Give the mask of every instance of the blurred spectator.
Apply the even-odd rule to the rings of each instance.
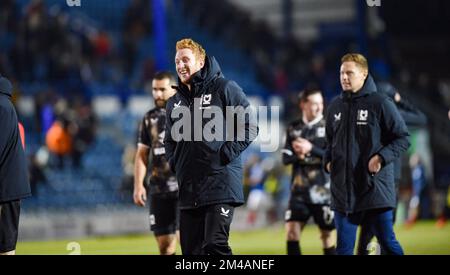
[[[39,161],[37,154],[33,154],[29,156],[28,165],[29,163],[29,171],[30,181],[31,191],[34,197],[38,196],[37,187],[39,185],[43,184],[47,184],[47,178],[44,169],[43,163]]]
[[[41,136],[45,138],[46,133],[53,123],[55,118],[53,107],[56,101],[56,96],[53,90],[43,92],[39,92],[34,95],[34,103],[35,115],[34,117],[35,121],[34,125],[36,126],[35,131],[41,134]]]
[[[46,135],[46,144],[50,152],[54,154],[57,158],[57,167],[61,169],[64,167],[64,158],[69,155],[72,151],[73,141],[68,129],[69,123],[66,119],[57,119],[52,125],[48,131]]]
[[[3,31],[13,32],[17,31],[18,23],[19,22],[15,19],[18,17],[19,13],[17,5],[14,0],[4,0],[0,2],[0,33]]]
[[[128,8],[125,13],[124,26],[122,37],[124,49],[124,69],[127,74],[131,74],[132,71],[136,62],[137,52],[137,46],[139,41],[145,36],[150,34],[152,29],[152,21],[150,7],[150,2],[147,0],[133,0]]]
[[[135,146],[131,144],[127,144],[125,147],[122,157],[122,163],[123,175],[120,190],[121,194],[123,198],[127,198],[132,197],[133,192],[134,188],[134,163],[136,151],[136,147]]]
[[[447,221],[450,217],[450,183],[449,185],[446,192],[446,197],[444,206],[441,213],[439,214],[438,219],[436,223],[436,227],[441,229],[442,228],[444,227]]]
[[[20,136],[23,148],[25,151],[25,131],[23,126],[22,123],[19,122],[18,125]]]
[[[262,211],[266,211],[270,208],[271,202],[270,196],[266,192],[264,186],[266,180],[269,172],[265,169],[264,164],[259,155],[255,154],[249,158],[245,168],[247,177],[245,182],[250,188],[248,197],[246,205],[248,210],[247,223],[251,226],[255,225],[258,214]]]
[[[82,158],[83,154],[87,151],[89,147],[95,140],[97,124],[97,120],[93,113],[90,105],[84,104],[78,100],[74,107],[74,117],[71,118],[70,131],[73,140],[72,157],[72,163],[75,168],[79,168],[82,167]]]
[[[423,190],[424,190],[426,183],[425,171],[425,167],[422,162],[420,156],[417,154],[413,154],[410,158],[410,164],[412,176],[411,175],[412,181],[412,194],[409,206],[408,217],[406,222],[406,226],[411,227],[416,221],[418,217],[419,213],[420,198]]]
[[[285,213],[286,209],[287,211],[290,194],[291,189],[290,182],[291,177],[290,172],[290,167],[286,166],[280,162],[275,165],[276,166],[272,169],[271,174],[275,179],[277,184],[276,191],[274,195],[274,205],[275,217],[276,221],[284,221]]]
[[[152,13],[150,9],[151,5],[149,0],[132,0],[130,5],[125,12],[125,20],[124,18],[125,25],[125,31],[131,33],[134,38],[140,38],[152,32]]]

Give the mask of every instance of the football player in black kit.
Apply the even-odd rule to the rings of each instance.
[[[287,129],[286,143],[282,153],[284,165],[293,164],[293,171],[291,183],[291,195],[285,217],[286,225],[287,255],[301,255],[300,238],[301,232],[310,217],[312,216],[320,231],[324,254],[329,255],[335,255],[335,245],[331,233],[334,228],[334,213],[330,208],[330,182],[329,177],[324,171],[322,167],[322,159],[326,145],[325,128],[325,121],[323,115],[323,97],[320,90],[314,89],[308,89],[300,93],[299,98],[299,106],[302,114],[301,118],[291,123]]]
[[[146,113],[139,127],[138,146],[135,159],[134,186],[134,193],[133,195],[134,203],[139,206],[145,206],[147,199],[147,190],[149,194],[150,214],[150,227],[154,234],[158,243],[159,249],[161,255],[175,255],[176,249],[179,222],[178,205],[178,184],[174,175],[171,171],[165,155],[164,141],[166,112],[165,107],[167,100],[176,92],[172,87],[176,82],[175,78],[170,72],[159,72],[155,74],[152,83],[152,93],[155,103],[155,107]]]

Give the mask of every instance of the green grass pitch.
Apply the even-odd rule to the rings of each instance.
[[[17,246],[17,255],[28,255],[69,254],[73,251],[67,249],[70,242],[77,242],[80,246],[80,253],[83,255],[96,255],[100,254],[111,255],[119,254],[132,255],[159,254],[154,236],[150,233],[146,235],[121,236],[117,237],[100,237],[84,239],[72,239],[52,241],[19,242]],[[398,238],[404,249],[406,254],[445,254],[450,255],[450,224],[447,224],[444,228],[438,229],[434,226],[434,222],[420,222],[410,229],[407,229],[403,226],[397,226],[395,230]],[[230,235],[230,244],[233,250],[234,254],[241,255],[252,254],[275,255],[281,255],[285,254],[284,230],[283,225],[279,225],[268,228],[242,232],[236,231],[232,231]],[[317,227],[311,224],[306,227],[302,237],[302,252],[305,254],[321,254],[322,250]],[[182,254],[179,247],[176,254]]]

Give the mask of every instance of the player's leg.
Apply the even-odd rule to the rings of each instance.
[[[247,222],[250,226],[254,226],[256,222],[258,216],[258,212],[261,208],[261,206],[263,198],[263,193],[264,191],[258,189],[254,189],[249,192],[249,193],[246,205],[248,210]]]
[[[20,200],[0,204],[0,255],[15,255],[15,251],[17,242],[20,211]]]
[[[232,255],[232,250],[228,243],[229,237],[230,226],[233,218],[234,211],[234,207],[228,204],[217,204],[215,205],[211,205],[206,207],[205,220],[204,224],[205,228],[204,241],[202,246],[203,250],[206,255]]]
[[[287,250],[287,255],[301,255],[300,241],[301,233],[302,229],[304,228],[305,224],[297,221],[287,221],[285,225],[286,234]]]
[[[339,255],[353,255],[356,238],[357,229],[360,222],[361,217],[362,213],[355,214],[351,214],[347,215],[338,211],[335,211],[335,223],[337,235],[337,240],[336,253]]]
[[[301,233],[303,229],[311,215],[308,209],[305,204],[301,203],[293,203],[292,200],[289,204],[289,208],[286,210],[285,217],[286,242],[287,254],[290,255],[302,255],[300,241],[301,237]]]
[[[320,237],[322,242],[323,248],[323,254],[326,255],[336,255],[336,248],[334,238],[333,240],[332,230],[324,230],[320,229]]]
[[[318,226],[320,231],[320,236],[322,243],[323,251],[324,255],[336,255],[336,250],[335,241],[333,237],[332,233],[335,228],[334,217],[334,212],[329,205],[309,205],[310,210],[313,216],[315,222]]]
[[[188,209],[180,210],[180,244],[183,255],[203,255],[204,253],[202,246],[203,244],[205,232],[205,207],[194,209]]]
[[[360,227],[357,249],[357,255],[368,255],[368,247],[371,241],[375,235],[374,236],[373,230],[369,224],[363,223]]]
[[[158,242],[159,250],[161,255],[173,255],[176,253],[177,235],[175,234],[166,234],[168,235],[164,235],[156,236],[157,244]]]
[[[178,212],[177,195],[175,191],[173,194],[170,193],[162,195],[152,195],[150,199],[150,219],[151,229],[154,233],[158,244],[159,250],[161,255],[174,255],[176,251],[178,222]]]
[[[402,248],[400,244],[396,238],[393,228],[393,216],[392,209],[378,209],[374,210],[368,211],[367,218],[367,222],[373,226],[374,232],[380,244],[388,255],[403,255],[404,253]]]

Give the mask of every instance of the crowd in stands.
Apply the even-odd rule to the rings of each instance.
[[[92,109],[93,83],[105,83],[114,87],[116,95],[126,98],[129,94],[130,88],[143,89],[155,72],[155,65],[151,58],[142,62],[139,58],[139,43],[152,35],[152,15],[150,0],[132,0],[123,12],[123,22],[118,29],[107,28],[91,18],[80,18],[60,6],[48,6],[44,0],[36,0],[23,4],[13,0],[1,0],[0,6],[0,73],[14,81],[18,97],[22,93],[32,94],[34,98],[35,119],[32,128],[25,131],[38,131],[40,144],[46,145],[51,154],[49,165],[53,168],[60,169],[67,165],[67,158],[75,169],[83,166],[83,156],[95,142],[99,123]],[[258,81],[274,94],[282,96],[285,102],[284,117],[291,119],[297,117],[297,93],[304,88],[314,86],[321,87],[327,101],[336,95],[340,88],[337,70],[341,53],[336,47],[320,48],[320,42],[303,42],[292,36],[278,35],[271,31],[266,22],[252,20],[248,12],[227,1],[207,1],[185,0],[179,2],[184,16],[228,45],[236,45],[256,63]],[[413,73],[405,63],[398,62],[400,56],[388,56],[376,46],[368,52],[374,76],[380,80],[393,79],[399,86],[401,91],[413,91],[437,106],[435,110],[450,120],[450,85],[448,80],[431,78],[427,73]],[[255,189],[270,193],[273,201],[268,208],[276,212],[286,199],[286,185],[288,174],[283,166],[276,163],[269,170],[263,167],[269,160],[251,158],[246,167],[246,181],[248,189]],[[47,164],[39,156],[39,152],[33,152],[30,156],[31,183],[46,182],[45,168]],[[132,159],[134,151],[132,146],[123,150],[123,190],[129,192],[133,174]],[[41,87],[31,92],[23,88],[35,83],[47,83],[46,87]],[[270,213],[270,219],[282,219],[282,213]],[[341,47],[351,50],[355,48],[353,43],[344,43]],[[252,213],[249,218],[250,223],[255,222]],[[428,97],[431,90],[434,94]],[[379,45],[375,40],[373,45]]]

